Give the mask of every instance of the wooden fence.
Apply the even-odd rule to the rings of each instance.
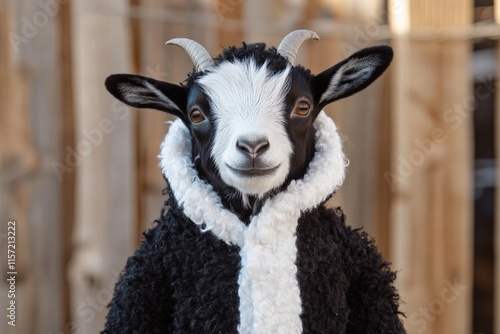
[[[350,163],[345,187],[329,205],[343,205],[351,225],[367,229],[376,239],[381,250],[399,272],[397,284],[403,300],[407,333],[472,333],[473,306],[473,124],[471,115],[475,100],[470,65],[474,41],[479,38],[498,39],[500,28],[495,22],[474,25],[472,0],[378,0],[253,1],[231,0],[61,0],[7,1],[0,2],[0,71],[4,82],[0,86],[0,238],[2,273],[7,273],[7,221],[16,220],[16,328],[9,325],[4,314],[0,315],[0,333],[97,333],[102,327],[117,276],[140,241],[141,234],[160,214],[164,184],[156,159],[168,117],[158,111],[130,109],[114,100],[104,89],[104,78],[113,73],[136,73],[176,83],[182,81],[192,66],[184,52],[163,43],[172,37],[187,37],[199,41],[215,56],[224,46],[261,40],[276,45],[287,32],[299,28],[310,28],[320,34],[321,42],[307,42],[299,53],[299,61],[316,74],[362,47],[390,42],[396,52],[390,70],[367,90],[327,108],[346,137],[345,147]],[[496,284],[495,333],[500,334],[500,250],[496,250]],[[0,285],[0,310],[7,310],[9,286],[4,279]],[[500,4],[496,4],[496,19],[500,24]],[[496,229],[496,243],[500,245],[500,228]],[[495,147],[500,156],[500,138]]]

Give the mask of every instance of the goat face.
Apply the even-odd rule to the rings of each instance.
[[[200,47],[192,58],[195,63],[195,70],[183,86],[179,86],[136,75],[111,75],[106,82],[107,88],[115,97],[134,107],[158,109],[178,116],[190,130],[193,138],[193,158],[201,176],[223,195],[235,195],[227,189],[234,189],[245,198],[249,195],[261,197],[273,190],[285,186],[290,180],[302,177],[314,153],[314,120],[323,107],[329,103],[352,94],[366,87],[384,71],[392,59],[391,47],[383,46],[364,49],[316,76],[300,66],[294,66],[295,52],[283,51],[282,45],[277,49],[266,49],[265,44],[259,43],[225,50],[214,64],[210,57],[199,60]]]
[[[213,71],[197,80],[203,93],[195,95],[202,98],[201,104],[207,106],[203,109],[197,101],[188,101],[188,112],[195,115],[195,121],[199,121],[198,114],[209,110],[210,117],[202,121],[213,124],[204,128],[211,127],[214,134],[209,156],[214,162],[221,178],[224,183],[238,190],[244,195],[262,195],[283,184],[289,172],[293,146],[288,134],[288,124],[285,103],[290,84],[290,67],[271,76],[266,65],[258,66],[253,60],[248,61],[224,62]],[[199,124],[192,124],[192,130],[196,129]],[[194,130],[194,136],[200,137]]]

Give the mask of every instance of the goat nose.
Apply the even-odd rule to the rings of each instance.
[[[250,140],[243,138],[241,138],[237,140],[237,148],[245,153],[250,153],[248,154],[255,155],[260,154],[264,152],[268,149],[269,145],[269,142],[267,138],[259,138],[254,140]]]

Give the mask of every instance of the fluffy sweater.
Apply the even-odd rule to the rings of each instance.
[[[209,185],[198,177],[190,155],[191,144],[188,130],[178,121],[174,122],[162,145],[161,165],[169,186],[169,197],[156,226],[145,234],[141,247],[129,258],[116,286],[103,333],[317,333],[404,333],[398,310],[399,298],[393,284],[395,277],[369,237],[364,232],[346,227],[342,211],[324,208],[324,203],[340,186],[344,177],[345,161],[341,150],[340,139],[334,123],[322,112],[314,124],[316,131],[316,153],[303,179],[294,181],[282,192],[268,200],[258,214],[245,224],[233,213],[223,207],[218,196]]]

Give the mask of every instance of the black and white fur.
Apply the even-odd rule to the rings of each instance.
[[[241,268],[238,275],[239,316],[238,333],[301,333],[305,331],[300,278],[301,268],[296,265],[301,251],[297,246],[297,229],[305,214],[322,205],[341,185],[344,179],[346,162],[342,150],[340,137],[332,120],[321,111],[326,104],[350,95],[368,86],[386,69],[392,58],[392,51],[387,45],[364,49],[315,76],[273,48],[267,49],[264,44],[258,43],[225,50],[217,59],[213,66],[191,73],[187,81],[180,86],[134,75],[113,75],[107,79],[106,86],[113,95],[131,106],[158,109],[175,115],[180,119],[173,123],[161,147],[160,164],[176,203],[187,218],[200,228],[201,233],[209,232],[224,243],[238,248]]]

